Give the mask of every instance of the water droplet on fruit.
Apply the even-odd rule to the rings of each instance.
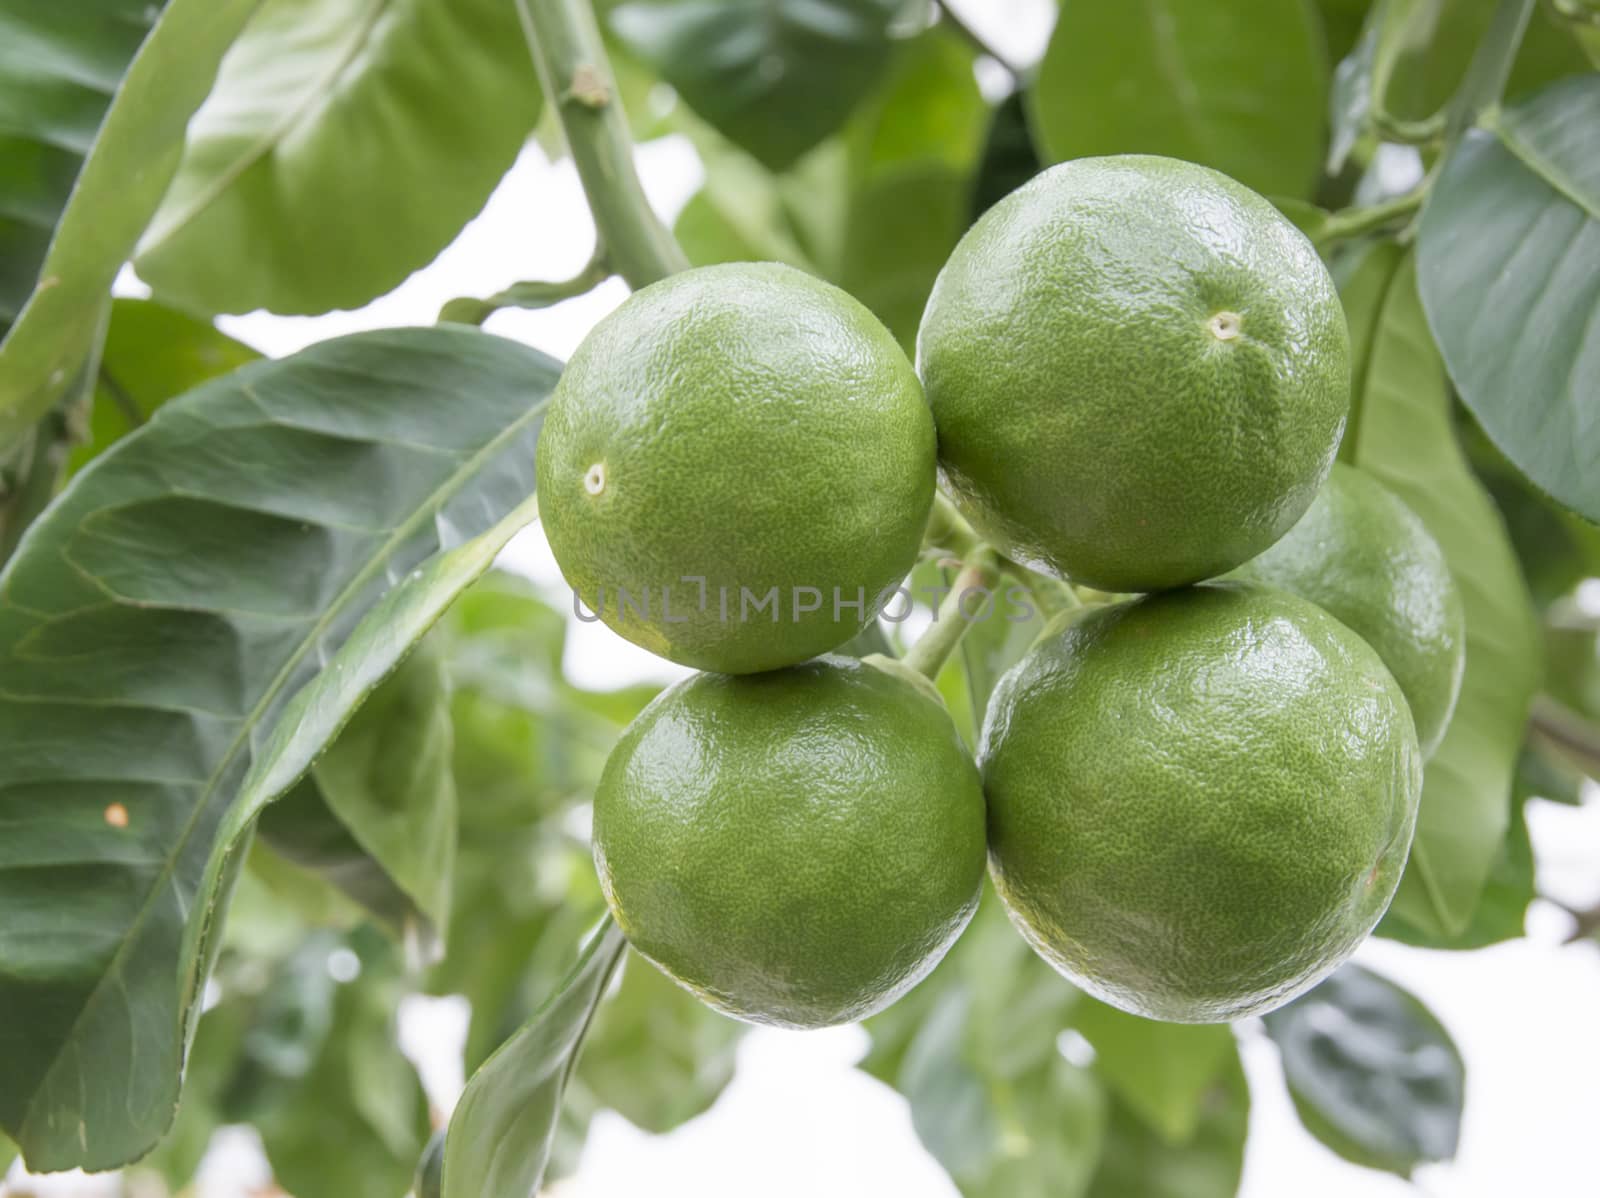
[[[584,477],[584,487],[588,494],[596,496],[604,491],[606,484],[605,469],[603,463],[595,463],[589,468]]]
[[[1229,311],[1219,311],[1210,318],[1208,326],[1214,337],[1221,341],[1228,341],[1238,338],[1242,331],[1242,318],[1236,313]]]

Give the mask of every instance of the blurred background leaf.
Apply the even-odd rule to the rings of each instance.
[[[1310,0],[1244,0],[1224,5],[1197,4],[1183,0],[1150,0],[1136,5],[1063,0],[1060,15],[1029,93],[1031,120],[1042,154],[1052,161],[1114,153],[1151,153],[1186,159],[1215,168],[1264,193],[1304,197],[1313,185],[1321,160],[1329,64],[1317,12]]]
[[[1360,1164],[1408,1176],[1418,1164],[1452,1158],[1458,1143],[1465,1088],[1465,1070],[1459,1051],[1444,1028],[1419,1000],[1395,984],[1359,966],[1348,963],[1309,993],[1264,1017],[1267,1030],[1280,1048],[1285,1076],[1302,1123],[1337,1154]]]

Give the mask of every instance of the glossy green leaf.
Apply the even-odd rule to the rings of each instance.
[[[733,1077],[737,1047],[746,1026],[714,1011],[636,954],[625,962],[620,984],[597,1016],[574,1078],[602,1105],[619,1112],[634,1125],[661,1135],[708,1109]]]
[[[1230,1198],[1237,1194],[1243,1170],[1245,1141],[1248,1126],[1249,1092],[1236,1050],[1226,1054],[1221,1070],[1202,1094],[1200,1116],[1194,1133],[1182,1144],[1166,1143],[1150,1129],[1148,1124],[1123,1103],[1111,1104],[1099,1166],[1088,1192],[1091,1198]]]
[[[172,403],[84,471],[30,533],[0,579],[0,731],[13,749],[0,763],[0,907],[0,1005],[17,1017],[0,1024],[0,1119],[35,1168],[110,1167],[142,1154],[172,1120],[182,1052],[215,943],[214,926],[258,809],[297,780],[365,696],[518,527],[530,520],[534,442],[557,365],[535,351],[461,327],[362,334],[321,344],[285,360],[254,363]]]
[[[1095,1069],[1120,1101],[1143,1119],[1165,1142],[1183,1143],[1195,1133],[1202,1111],[1202,1099],[1233,1050],[1232,1034],[1225,1025],[1188,1025],[1156,1022],[1132,1015],[1086,997],[1073,1011],[1073,1025],[1095,1049]]]
[[[900,0],[626,0],[610,9],[610,28],[634,55],[654,68],[693,109],[735,143],[772,169],[784,169],[840,126],[879,79],[889,60],[890,31]]]
[[[1302,196],[1312,187],[1321,162],[1328,66],[1317,16],[1309,0],[1246,0],[1220,5],[1161,0],[1114,4],[1067,0],[1029,93],[1032,126],[1043,153],[1053,161],[1106,154],[1151,153],[1186,159],[1215,168],[1264,193]]]
[[[397,949],[358,935],[351,942],[361,967],[358,977],[334,987],[330,1026],[302,1080],[278,1102],[258,1114],[254,1121],[277,1183],[296,1198],[393,1198],[404,1193],[429,1133],[428,1108],[417,1074],[396,1043],[395,1009],[405,987]]]
[[[497,0],[266,0],[222,63],[215,90],[195,117],[178,175],[138,248],[136,267],[160,298],[192,311],[310,313],[361,306],[392,289],[438,253],[481,208],[535,126],[540,104],[538,85],[513,5]]]
[[[317,873],[400,932],[419,926],[431,936],[446,929],[457,836],[456,795],[451,767],[452,734],[446,681],[440,657],[425,643],[373,692],[289,796],[265,809],[260,834],[276,850]]]
[[[1424,212],[1418,245],[1418,272],[1424,306],[1456,388],[1491,439],[1520,470],[1559,501],[1593,521],[1600,521],[1600,74],[1557,83],[1527,102],[1498,113],[1486,128],[1470,132],[1446,165]]]
[[[150,418],[161,404],[209,380],[239,368],[261,357],[256,351],[214,328],[211,324],[147,300],[117,299],[111,304],[111,315],[101,360],[88,440],[74,450],[68,467],[74,472]]]
[[[223,54],[257,0],[171,0],[150,28],[153,5],[124,0],[94,0],[92,7],[9,0],[0,6],[0,234],[0,325],[0,428],[0,449],[12,444],[64,394],[99,337],[100,303],[155,210],[176,168],[187,122],[210,89]]]
[[[6,1137],[0,1134],[0,1179],[3,1179],[11,1164],[16,1157],[17,1153],[16,1146]]]
[[[1357,1163],[1406,1175],[1423,1162],[1449,1160],[1457,1150],[1464,1097],[1465,1069],[1459,1052],[1445,1029],[1419,1000],[1393,983],[1357,965],[1347,964],[1309,993],[1264,1017],[1268,1031],[1279,1047],[1291,1096],[1306,1127],[1338,1154]]]
[[[562,1098],[586,1032],[626,946],[621,932],[608,917],[591,937],[574,967],[536,1015],[477,1070],[467,1084],[440,1145],[425,1157],[418,1178],[418,1198],[526,1198],[538,1190],[545,1171],[560,1114]]]
[[[1412,256],[1389,243],[1372,248],[1342,291],[1352,326],[1353,416],[1342,453],[1386,483],[1421,518],[1443,550],[1463,598],[1466,623],[1466,665],[1461,694],[1447,735],[1426,767],[1415,841],[1393,908],[1407,924],[1433,937],[1459,935],[1472,915],[1506,829],[1512,775],[1522,740],[1522,728],[1538,676],[1539,636],[1516,559],[1497,510],[1472,473],[1455,438],[1446,379],[1422,313]]]

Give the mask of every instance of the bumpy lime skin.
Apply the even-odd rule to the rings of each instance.
[[[1378,653],[1393,674],[1410,706],[1424,758],[1431,756],[1446,731],[1458,696],[1465,664],[1465,624],[1461,597],[1442,551],[1420,519],[1399,497],[1362,470],[1339,463],[1307,512],[1284,538],[1233,575],[1290,591],[1319,605],[1363,637]]]
[[[935,488],[935,444],[932,420],[916,374],[893,336],[847,293],[786,266],[735,263],[685,272],[643,289],[595,327],[571,359],[552,397],[538,447],[537,484],[543,523],[562,572],[584,602],[625,638],[671,660],[703,669],[742,674],[794,664],[843,644],[874,618],[914,563]],[[638,609],[647,592],[649,615]]]
[[[796,1028],[816,1028],[860,1019],[887,1006],[927,974],[959,936],[976,908],[985,869],[985,817],[977,770],[942,706],[902,679],[850,659],[828,656],[791,669],[753,676],[698,675],[664,692],[627,729],[606,764],[594,805],[594,854],[611,911],[635,948],[708,1004],[741,1020]]]
[[[1367,643],[1315,605],[1283,592],[1232,582],[1214,583],[1095,610],[1042,639],[997,686],[978,753],[989,807],[990,872],[1014,922],[1038,952],[1068,978],[1110,1004],[1150,1018],[1179,1022],[1221,1022],[1272,1009],[1307,989],[1338,965],[1372,929],[1392,897],[1410,848],[1421,784],[1421,758],[1408,710],[1395,681]]]
[[[1308,240],[1265,199],[1216,171],[1160,156],[1123,156],[1072,161],[1048,170],[991,208],[965,235],[938,278],[918,333],[918,362],[938,430],[941,471],[961,510],[988,539],[1031,564],[1113,593],[1155,591],[1219,575],[1261,552],[1293,526],[1326,477],[1344,428],[1349,400],[1348,331],[1332,280]]]

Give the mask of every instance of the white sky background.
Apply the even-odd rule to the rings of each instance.
[[[1457,1038],[1468,1063],[1466,1118],[1458,1161],[1421,1170],[1417,1185],[1345,1164],[1302,1130],[1286,1095],[1273,1046],[1254,1024],[1240,1029],[1253,1102],[1244,1198],[1381,1198],[1422,1193],[1434,1198],[1496,1198],[1520,1192],[1545,1198],[1591,1198],[1600,1184],[1600,945],[1561,946],[1571,922],[1555,906],[1540,903],[1530,913],[1528,939],[1472,953],[1434,953],[1371,940],[1355,958],[1417,992]],[[955,1198],[957,1192],[916,1140],[903,1099],[851,1067],[866,1046],[863,1033],[849,1028],[809,1034],[756,1029],[745,1040],[735,1081],[711,1111],[666,1137],[651,1137],[609,1113],[596,1120],[578,1177],[551,1190],[562,1198],[750,1198]],[[274,356],[357,329],[432,323],[443,301],[458,295],[485,295],[521,278],[563,278],[585,265],[593,239],[587,208],[570,163],[551,165],[530,147],[483,212],[439,258],[392,294],[360,311],[313,318],[281,318],[260,313],[219,321],[226,331]],[[1536,801],[1528,810],[1543,892],[1572,906],[1600,901],[1600,796],[1579,810]],[[675,678],[687,672],[621,640],[602,625],[570,622],[566,666],[576,680],[591,687]],[[501,312],[486,327],[565,358],[594,323],[624,299],[626,288],[615,279],[591,294],[542,312]],[[403,1035],[438,1099],[448,1104],[461,1081],[454,1055],[466,1028],[460,1002],[417,999],[403,1012]],[[969,0],[958,5],[1014,62],[1035,59],[1050,24],[1050,0]],[[669,222],[698,185],[702,173],[693,151],[681,138],[641,146],[637,157],[647,194]],[[248,1133],[241,1132],[207,1163],[202,1198],[240,1198],[264,1179]],[[541,533],[533,529],[512,544],[504,563],[530,575],[563,607],[570,601]],[[100,1182],[65,1177],[26,1184],[40,1195],[112,1194]]]

